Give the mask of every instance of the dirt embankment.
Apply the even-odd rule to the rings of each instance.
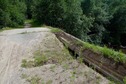
[[[25,28],[27,29],[22,29],[8,30],[0,33],[0,84],[99,84],[108,84],[110,81],[105,78],[96,72],[85,65],[79,62],[72,58],[72,57],[67,50],[68,49],[65,49],[63,45],[56,37],[53,33],[51,33],[49,29],[45,28],[31,28],[29,29]],[[40,60],[35,57],[38,56],[38,57],[45,56],[41,58],[44,60]],[[24,59],[24,63],[23,61]]]

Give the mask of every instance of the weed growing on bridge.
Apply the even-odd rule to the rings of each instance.
[[[62,32],[62,30],[57,28],[51,28],[51,32],[53,33],[57,33]]]
[[[89,44],[89,43],[78,40],[76,40],[78,41],[74,43],[77,45],[82,45],[83,47],[83,49],[88,49],[93,51],[94,52],[98,53],[103,54],[103,56],[114,59],[114,61],[124,63],[126,63],[126,54],[125,54],[121,52],[116,51],[112,49],[110,49],[105,46],[103,47],[97,46],[93,44]]]

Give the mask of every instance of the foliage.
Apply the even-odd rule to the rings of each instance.
[[[112,42],[111,40],[112,45],[121,45],[121,38],[122,35],[126,34],[126,24],[125,26],[126,22],[126,6],[121,6],[123,7],[119,7],[113,15],[114,19],[113,17],[110,21],[111,22],[108,26],[108,30],[110,33],[111,38],[112,36]],[[122,40],[122,41],[126,41],[124,40]]]
[[[34,17],[37,22],[40,22],[41,25],[42,23],[50,26],[63,28],[65,31],[76,36],[76,37],[81,38],[85,40],[84,35],[85,37],[87,36],[86,33],[87,32],[89,27],[91,26],[91,22],[92,22],[90,18],[87,18],[84,14],[83,16],[82,10],[80,6],[81,5],[81,1],[79,0],[72,0],[74,1],[68,0],[42,0],[36,7],[34,14]]]
[[[35,66],[40,66],[45,64],[48,60],[47,56],[42,55],[40,56],[36,56],[34,62],[35,62]]]
[[[32,68],[34,65],[35,67],[35,65],[34,61],[27,61],[25,58],[24,60],[23,58],[21,67],[26,68]]]
[[[40,84],[40,82],[41,78],[36,75],[37,76],[33,76],[29,78],[27,78],[27,80],[25,81],[27,81],[31,84]]]
[[[93,51],[94,52],[101,54],[106,57],[111,58],[115,61],[117,62],[126,63],[126,54],[125,54],[120,51],[119,52],[112,49],[110,49],[105,46],[103,47],[92,44],[88,43],[89,42],[84,42],[80,40],[77,40],[75,43],[76,45],[80,45],[84,47],[81,49],[88,49]]]
[[[25,17],[24,12],[25,14],[25,8],[26,10],[25,5],[22,1],[16,0],[12,1],[8,0],[0,0],[0,28],[7,27],[7,26],[12,27],[16,27],[20,25],[23,25],[24,23]]]
[[[90,27],[90,32],[88,33],[89,37],[90,37],[89,42],[96,44],[101,44],[101,43],[103,36],[103,35],[106,30],[104,25],[108,23],[109,21],[110,16],[109,15],[107,11],[107,7],[108,7],[105,3],[104,4],[102,0],[83,0],[81,7],[82,7],[83,11],[84,14],[88,17],[92,18],[93,20],[92,25],[94,26]]]
[[[124,84],[126,84],[126,78],[125,76],[123,80]]]
[[[117,62],[126,63],[126,55],[124,53],[115,51],[106,47],[102,47],[91,44],[84,42],[83,44],[84,48],[90,49],[97,53],[99,52],[103,54],[105,56],[113,59]]]
[[[57,28],[51,28],[51,32],[54,33],[62,32],[63,31]]]

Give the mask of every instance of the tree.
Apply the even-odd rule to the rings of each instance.
[[[33,13],[35,9],[35,6],[40,3],[41,0],[26,0],[24,1],[26,5],[27,10],[26,8],[26,15],[27,19],[32,19],[33,17]]]
[[[126,6],[121,6],[121,7],[117,9],[115,13],[113,14],[113,18],[109,21],[111,22],[108,26],[108,31],[109,31],[112,38],[111,42],[113,46],[114,45],[120,46],[121,44],[121,36],[125,34],[126,34]],[[125,42],[123,39],[122,42],[124,41]]]
[[[89,37],[90,37],[89,42],[96,44],[101,44],[102,42],[102,40],[104,36],[103,36],[106,31],[105,25],[109,22],[109,18],[110,18],[108,11],[108,6],[107,4],[102,1],[104,0],[83,0],[81,7],[82,7],[83,11],[84,14],[88,17],[92,18],[93,20],[92,25],[94,26],[90,27],[90,32],[88,33]]]
[[[22,1],[16,0],[11,1],[9,0],[0,0],[0,20],[1,24],[0,22],[0,28],[8,26],[11,27],[16,27],[20,25],[23,25],[24,24],[25,16],[24,17],[25,9],[25,5]]]
[[[85,41],[87,41],[88,37],[87,36],[87,32],[90,30],[88,28],[92,26],[91,24],[92,22],[90,18],[88,18],[84,15],[83,14],[81,7],[81,1],[79,0],[67,0],[66,3],[66,8],[67,8],[65,12],[64,22],[64,26],[66,27],[64,27],[67,32]]]
[[[44,24],[52,26],[60,26],[60,24],[62,21],[64,13],[64,0],[45,0],[47,1],[43,0],[36,6],[35,10],[34,8],[34,13],[33,13],[35,20],[41,24]]]
[[[8,25],[9,21],[10,21],[8,12],[6,11],[4,11],[8,9],[8,5],[9,5],[7,0],[0,0],[0,29],[3,27]]]
[[[84,40],[86,40],[87,33],[88,29],[91,25],[91,19],[86,17],[83,13],[81,7],[81,0],[45,0],[47,1],[43,0],[36,6],[35,12],[34,10],[34,17],[37,22],[41,23],[55,27],[58,27],[63,29],[67,32],[75,36]]]

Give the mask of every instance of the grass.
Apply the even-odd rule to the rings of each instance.
[[[124,84],[126,84],[126,78],[125,76],[123,80]]]
[[[27,61],[25,58],[24,60],[23,58],[21,67],[26,68],[33,68],[31,67],[35,66],[35,62],[33,61]]]
[[[25,74],[22,74],[21,77],[23,79],[25,79],[29,77]]]
[[[24,59],[23,58],[21,67],[27,67],[27,61],[28,60]]]
[[[5,27],[1,29],[0,28],[0,32],[4,31],[5,30],[10,30],[15,28]]]
[[[21,67],[28,68],[36,67],[41,66],[45,64],[47,64],[45,63],[49,60],[48,59],[46,56],[42,55],[40,56],[38,56],[34,57],[34,60],[28,61],[25,59],[22,60],[22,63]]]
[[[22,79],[27,79],[25,80],[31,84],[40,84],[40,82],[41,78],[36,75],[31,77],[27,76],[29,75],[23,74],[21,76]]]
[[[48,60],[47,56],[43,55],[39,56],[36,56],[34,60],[35,64],[35,66],[41,66],[45,64]]]
[[[78,39],[77,42],[74,43],[78,45],[83,45],[81,46],[85,49],[93,50],[91,51],[98,53],[103,54],[103,56],[114,59],[114,61],[124,63],[126,63],[126,54],[125,54],[121,52],[116,51],[112,49],[107,48],[106,46],[102,47],[92,44],[88,43],[89,42],[84,42],[79,40]]]
[[[55,64],[54,66],[51,66],[50,69],[53,73],[55,70],[55,66],[56,68]]]
[[[67,70],[69,69],[69,65],[65,63],[63,66],[64,69]]]
[[[70,80],[73,84],[74,79],[75,81],[76,75],[76,71],[75,70],[71,72]]]
[[[62,32],[62,30],[57,28],[51,28],[51,32],[54,33]]]
[[[26,68],[30,68],[35,67],[42,66],[48,63],[55,64],[60,64],[65,61],[69,59],[70,59],[69,53],[67,49],[65,48],[60,52],[62,53],[58,52],[50,51],[46,52],[42,52],[39,50],[35,51],[33,59],[29,61],[29,60],[24,59],[23,58],[22,63],[21,67]]]
[[[53,81],[51,80],[49,80],[45,83],[48,84],[52,84]]]
[[[40,84],[40,80],[42,79],[37,76],[34,76],[30,78],[27,78],[27,81],[31,84]]]
[[[39,27],[44,26],[36,22],[32,19],[29,19],[24,22],[32,25],[30,26],[32,27]]]
[[[87,48],[91,49],[95,52],[100,52],[101,53],[106,57],[114,59],[116,62],[126,63],[126,55],[124,53],[115,51],[112,49],[107,48],[106,46],[104,47],[102,47],[94,45],[88,43],[84,43],[84,46]]]
[[[80,64],[82,64],[84,59],[84,57],[83,59],[80,55],[77,59]]]

